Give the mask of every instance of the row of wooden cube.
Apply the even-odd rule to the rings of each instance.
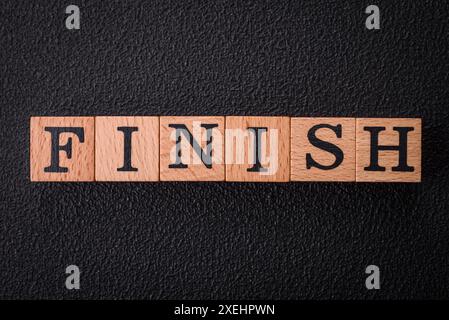
[[[408,182],[421,182],[421,119],[389,118],[344,118],[224,116],[174,117],[141,116],[123,117],[101,116],[97,117],[32,117],[30,125],[30,176],[32,181],[246,181],[269,182],[307,181]],[[173,165],[173,152],[182,152],[175,148],[176,143],[188,137],[175,135],[175,125],[185,125],[201,148],[205,148],[204,127],[193,128],[195,124],[213,124],[211,143],[213,161],[209,167],[199,160],[182,167]],[[245,148],[232,148],[233,140],[226,132],[239,129],[244,133],[249,128],[265,128],[260,142],[269,148],[271,136],[277,136],[277,157],[265,159],[261,166],[272,166],[276,169],[269,172],[253,171],[255,156],[251,154],[251,141],[245,142]],[[132,128],[128,135],[130,150],[125,151],[125,133],[123,128]],[[240,153],[244,162],[228,161]],[[373,160],[373,144],[381,147],[375,150],[378,158]],[[398,161],[406,161],[406,170],[401,170]],[[124,168],[125,156],[128,151],[128,168]],[[373,161],[377,161],[377,170],[370,170]],[[407,143],[400,153],[397,148],[401,143]],[[195,152],[191,152],[191,158],[199,156]],[[78,133],[72,129],[83,128]],[[407,128],[401,133],[399,128]],[[252,162],[246,161],[253,156]],[[226,152],[233,154],[231,158]],[[60,139],[56,144],[54,139]],[[366,130],[373,127],[378,129]]]

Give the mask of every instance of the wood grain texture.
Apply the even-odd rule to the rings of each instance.
[[[95,117],[95,176],[97,181],[159,181],[159,117],[141,116],[134,117]],[[119,127],[132,127],[138,130],[131,133],[131,165],[138,171],[119,171],[118,168],[124,167],[124,156],[125,136],[123,131],[119,131]]]
[[[30,177],[31,181],[94,181],[94,117],[31,117],[30,122]],[[79,137],[74,134],[69,132],[60,134],[60,145],[66,145],[71,138],[72,144],[72,155],[70,159],[67,156],[67,152],[59,151],[59,165],[68,169],[68,172],[44,172],[44,168],[49,166],[51,162],[51,133],[45,130],[46,127],[81,127],[84,131],[84,142],[80,142]]]
[[[296,118],[291,118],[291,170],[291,181],[343,181],[341,182],[355,181],[355,118],[307,118],[300,117]],[[325,124],[333,126],[341,125],[341,136],[339,139],[334,131],[330,128],[320,128],[315,131],[315,135],[317,139],[331,143],[340,148],[343,153],[343,161],[335,168],[325,170],[312,165],[308,170],[306,163],[306,155],[309,153],[313,160],[324,166],[330,166],[336,162],[336,155],[312,145],[308,138],[309,129],[321,124]]]
[[[421,119],[395,118],[356,118],[356,182],[421,182]],[[392,171],[392,167],[397,166],[399,157],[398,151],[384,150],[379,150],[379,165],[385,167],[385,171],[368,171],[364,168],[369,166],[370,162],[371,138],[371,133],[365,130],[364,127],[385,127],[385,130],[379,133],[379,145],[384,145],[397,146],[399,143],[399,133],[393,130],[393,127],[414,127],[413,131],[408,132],[407,155],[407,165],[414,167],[414,172],[398,172]]]
[[[226,181],[270,182],[289,182],[290,156],[290,117],[285,117],[228,116],[226,120]],[[262,135],[262,154],[261,163],[264,168],[269,170],[266,172],[250,172],[247,170],[253,166],[255,157],[254,154],[254,134],[250,134],[249,127],[265,127],[269,130]]]
[[[172,117],[160,117],[160,177],[161,181],[224,181],[225,176],[224,167],[224,135],[225,121],[224,117],[218,116],[174,116]],[[188,140],[183,134],[181,137],[181,155],[182,163],[187,165],[187,168],[170,168],[169,165],[175,163],[176,157],[176,129],[168,126],[171,124],[184,124],[204,151],[207,144],[206,129],[201,127],[202,124],[216,124],[219,126],[212,129],[212,168],[207,168],[193,149]]]

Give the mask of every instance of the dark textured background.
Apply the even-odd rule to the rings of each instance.
[[[1,144],[0,229],[0,298],[106,298],[237,299],[241,298],[306,299],[449,298],[448,123],[449,108],[448,1],[188,1],[31,1],[1,0],[0,5],[0,121]],[[33,115],[249,115],[423,117],[423,182],[419,184],[291,183],[285,184],[213,183],[29,183],[29,118]],[[381,266],[381,291],[366,291],[364,268],[371,263]],[[65,267],[74,263],[82,269],[81,291],[65,290]],[[65,7],[71,3],[81,6],[81,31],[70,31],[65,28]],[[365,7],[372,3],[381,7],[381,31],[368,31],[365,27]]]

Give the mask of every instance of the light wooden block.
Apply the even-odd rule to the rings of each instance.
[[[94,181],[94,117],[32,117],[30,120],[30,177],[31,181]]]
[[[356,121],[356,182],[421,182],[421,119],[387,118],[358,118]],[[402,135],[407,137],[407,143],[404,149],[408,151],[405,158],[408,171],[395,171],[399,165],[399,152],[395,150],[379,150],[378,155],[378,166],[384,168],[384,171],[369,171],[368,168],[372,169],[371,164],[371,137],[372,133],[366,130],[371,127],[379,127],[386,128],[378,133],[378,145],[395,146],[399,146],[400,133],[393,128],[402,131],[409,130],[399,128],[411,128],[406,134],[402,132]],[[405,169],[403,165],[399,170]]]
[[[137,116],[135,117],[95,117],[95,176],[97,181],[159,181],[159,118],[148,116]]]
[[[225,176],[224,167],[224,134],[225,122],[224,117],[216,116],[185,116],[178,116],[174,117],[160,117],[160,177],[161,181],[224,181]],[[195,151],[190,142],[190,137],[185,134],[190,134],[194,141],[202,150],[204,157],[200,157],[199,148]],[[212,152],[212,157],[206,157],[209,155],[207,147],[209,141]],[[184,129],[178,129],[172,126],[179,126],[184,125]],[[207,133],[210,132],[212,140],[208,139]],[[177,142],[179,138],[179,149],[177,149]],[[208,126],[215,126],[212,128],[205,128]],[[180,151],[180,156],[176,155]]]
[[[355,118],[299,118],[291,118],[291,181],[340,181],[342,182],[355,181]]]
[[[278,117],[228,116],[226,120],[226,181],[269,182],[285,182],[289,181],[290,157],[290,117]],[[259,133],[261,138],[260,149],[260,165],[267,171],[263,172],[248,171],[254,169],[256,162],[256,150],[255,146],[256,136],[255,129],[248,129],[257,127],[262,128],[266,128],[266,131]]]

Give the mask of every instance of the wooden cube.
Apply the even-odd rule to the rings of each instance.
[[[290,117],[276,117],[228,116],[226,120],[226,181],[279,182],[285,182],[289,181],[290,157]]]
[[[143,116],[137,116],[135,117],[95,117],[95,176],[97,181],[159,181],[159,117]]]
[[[356,182],[421,182],[421,119],[387,118],[358,118],[356,121]]]
[[[225,124],[224,117],[193,116],[179,117],[160,117],[160,177],[161,181],[224,181],[225,174],[224,169],[224,130]]]
[[[94,117],[32,117],[30,120],[30,177],[31,181],[94,181]]]
[[[355,181],[355,118],[291,118],[291,181]]]

